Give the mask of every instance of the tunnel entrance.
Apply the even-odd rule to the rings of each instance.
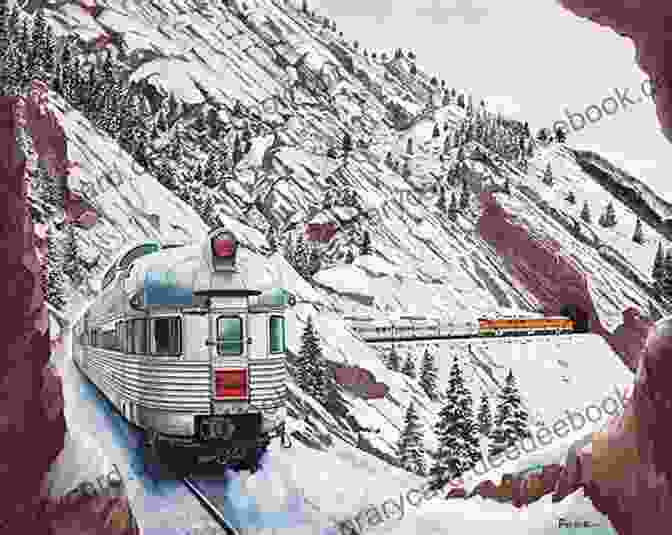
[[[575,332],[580,333],[589,333],[591,325],[590,316],[588,313],[581,308],[575,305],[564,305],[560,311],[560,315],[571,318],[575,323]]]

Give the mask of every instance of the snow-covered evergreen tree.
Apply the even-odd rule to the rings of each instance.
[[[310,276],[308,269],[309,257],[310,252],[308,246],[302,233],[299,233],[296,239],[293,250],[293,254],[291,258],[291,261],[294,268],[302,277],[307,278]]]
[[[319,272],[322,266],[322,261],[320,251],[318,246],[313,243],[310,247],[308,255],[306,270],[309,276],[312,277]]]
[[[412,356],[409,352],[402,368],[401,372],[406,375],[410,378],[415,379],[417,376],[414,361]]]
[[[580,216],[583,221],[589,224],[592,222],[592,219],[589,207],[587,201],[584,201],[584,203]]]
[[[504,384],[498,397],[498,403],[496,415],[490,436],[490,449],[489,454],[493,456],[501,453],[508,447],[517,441],[531,436],[529,428],[529,417],[527,413],[523,408],[521,399],[512,370],[510,370],[507,376]]]
[[[392,347],[390,351],[387,356],[386,363],[388,368],[392,371],[399,372],[401,367],[401,358],[395,347]]]
[[[43,268],[43,278],[46,279],[46,289],[45,298],[50,305],[58,309],[63,310],[66,304],[65,295],[65,288],[66,284],[63,274],[64,265],[63,258],[59,245],[49,232],[47,236],[47,258],[48,260]],[[43,291],[45,291],[44,284],[44,279],[43,282]]]
[[[406,412],[404,420],[404,425],[398,444],[398,454],[401,467],[418,475],[424,476],[426,472],[426,466],[422,441],[423,434],[421,425],[413,402],[411,402]]]
[[[576,199],[575,195],[573,191],[570,191],[567,195],[565,199],[568,203],[572,204],[576,204]]]
[[[309,316],[306,323],[302,336],[302,342],[296,364],[296,374],[295,379],[298,386],[309,395],[324,405],[327,401],[330,387],[328,373],[328,368],[322,352],[321,346],[313,324],[312,316]]]
[[[430,473],[432,487],[440,488],[449,480],[464,473],[475,466],[481,456],[476,424],[473,412],[473,402],[470,392],[466,387],[457,357],[455,357],[450,374],[449,385],[446,391],[444,404],[439,413],[439,419],[435,426],[435,430],[439,444]]]
[[[654,261],[652,271],[652,277],[657,284],[660,284],[662,280],[664,272],[664,265],[665,255],[663,249],[662,244],[659,240],[659,245],[657,251]]]
[[[553,184],[553,176],[550,161],[547,165],[546,169],[545,169],[542,181],[545,185],[552,186]]]
[[[640,218],[638,218],[636,222],[636,224],[632,239],[635,243],[642,244],[643,244],[645,240],[644,239],[643,228],[642,223]]]
[[[459,207],[457,197],[454,191],[451,195],[451,201],[448,210],[448,216],[451,221],[456,221],[459,213]]]
[[[665,255],[663,262],[663,267],[661,281],[659,285],[661,288],[665,296],[672,297],[672,249],[668,249]]]
[[[611,201],[606,205],[605,210],[597,222],[602,226],[606,228],[612,227],[617,224],[614,206]]]
[[[413,138],[409,137],[407,140],[406,151],[407,154],[412,155],[413,155],[414,149],[413,142]]]
[[[83,279],[83,273],[81,265],[81,259],[78,244],[78,237],[75,229],[71,224],[67,228],[63,251],[63,271],[71,280],[76,285],[81,284]]]
[[[469,208],[470,202],[470,192],[468,184],[466,180],[467,179],[463,179],[462,187],[459,204],[460,211],[463,212]]]
[[[482,435],[489,436],[492,428],[492,415],[489,400],[487,394],[484,392],[482,392],[479,408],[477,419],[479,428],[479,431]]]
[[[440,130],[438,124],[439,123],[435,123],[432,134],[432,137],[435,139],[439,137],[440,137]]]
[[[432,353],[426,348],[424,352],[420,367],[419,382],[421,387],[430,400],[435,401],[439,399],[437,389],[438,377],[438,373],[433,353]]]
[[[363,234],[363,238],[360,247],[360,256],[368,255],[372,254],[370,231],[366,230]]]

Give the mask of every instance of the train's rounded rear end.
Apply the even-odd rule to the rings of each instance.
[[[162,248],[160,244],[143,244],[132,249],[109,269],[103,280],[103,291],[76,328],[77,343],[73,357],[78,366],[127,420],[145,431],[147,445],[154,454],[176,464],[207,458],[254,469],[260,456],[273,439],[279,437],[285,445],[287,328],[285,315],[291,296],[282,288],[258,288],[253,259],[241,265],[239,245],[235,236],[226,229],[217,229],[202,245]]]

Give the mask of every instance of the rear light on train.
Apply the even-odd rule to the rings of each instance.
[[[248,397],[248,381],[246,369],[238,369],[234,370],[215,370],[215,399],[239,399]]]
[[[235,267],[238,243],[238,241],[230,231],[222,230],[213,234],[210,239],[210,248],[214,271],[235,271]]]
[[[234,256],[235,250],[235,241],[230,239],[213,239],[213,250],[215,255],[219,258],[230,258]]]

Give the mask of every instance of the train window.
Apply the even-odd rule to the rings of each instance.
[[[142,355],[147,353],[147,321],[143,319],[135,319],[127,321],[127,352],[131,354],[138,354]]]
[[[152,319],[152,326],[151,353],[161,355],[179,355],[181,352],[181,318],[177,317],[169,317],[165,318],[158,318]]]
[[[218,353],[221,355],[239,355],[243,353],[243,343],[242,320],[239,316],[222,316],[217,319],[217,329]]]
[[[118,351],[125,352],[127,351],[126,323],[126,322],[122,321],[118,321],[116,325],[117,341],[118,347]]]
[[[100,336],[100,344],[103,349],[109,350],[113,351],[118,349],[117,346],[116,334],[115,330],[108,329],[101,331]]]
[[[269,321],[270,335],[270,353],[284,353],[286,350],[286,333],[285,318],[281,316],[271,316]]]

